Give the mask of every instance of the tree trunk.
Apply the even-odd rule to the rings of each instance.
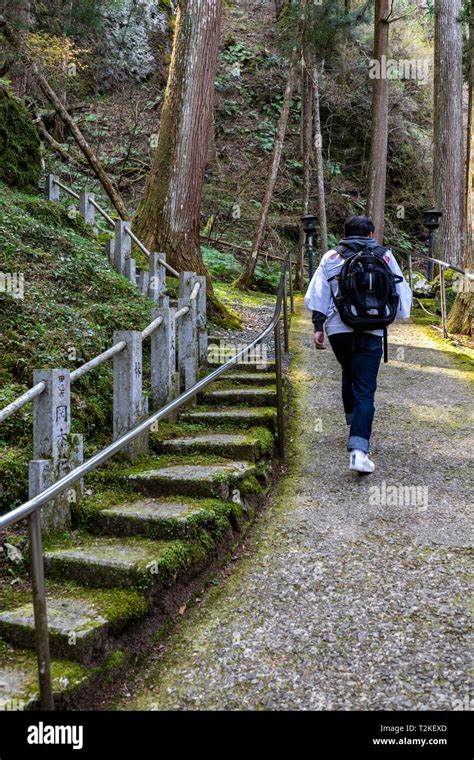
[[[473,186],[474,180],[474,4],[471,8],[470,31],[470,51],[469,104],[467,144],[466,199],[466,208],[467,228],[464,258],[464,270],[474,274],[474,190]],[[474,335],[474,283],[467,279],[462,282],[463,286],[457,295],[448,319],[448,331],[458,334]]]
[[[246,289],[249,285],[253,275],[257,261],[258,255],[263,239],[271,201],[277,178],[289,114],[290,105],[295,82],[297,53],[298,53],[296,46],[292,52],[290,63],[287,83],[282,108],[276,132],[274,148],[264,196],[251,247],[244,271],[236,283],[237,288]]]
[[[217,63],[221,9],[221,0],[181,0],[177,13],[172,56],[162,110],[153,165],[147,181],[143,200],[137,212],[134,222],[135,231],[151,250],[165,251],[170,264],[179,270],[193,271],[207,276],[210,293],[213,287],[200,253],[200,211],[203,181],[209,143],[209,132],[213,107],[215,74]]]
[[[315,55],[314,57],[313,74],[314,104],[314,155],[317,178],[318,196],[318,211],[320,230],[320,235],[321,253],[324,254],[328,249],[328,240],[324,176],[324,167],[322,145],[322,139],[320,113],[320,97],[319,80],[318,63]]]
[[[310,54],[305,44],[302,59],[302,75],[301,84],[302,88],[301,109],[301,146],[303,169],[302,198],[302,214],[308,214],[310,210],[311,180],[311,171],[313,140],[313,85],[309,68]],[[305,234],[301,228],[300,233],[300,245],[295,268],[294,288],[302,290],[304,286],[304,248]]]
[[[462,100],[462,33],[460,20],[461,0],[436,0],[435,7],[435,98],[434,121],[434,170],[433,181],[435,202],[443,215],[439,235],[439,256],[445,260],[458,265],[462,265],[463,259],[464,209],[465,205],[464,182],[465,178],[463,158],[464,154]]]
[[[19,28],[18,41],[19,46],[17,51],[18,55],[18,60],[13,64],[10,77],[13,92],[19,97],[23,97],[26,93],[27,89],[27,71],[22,55],[29,32],[31,20],[31,0],[19,0],[18,4],[15,8],[15,25]]]
[[[61,64],[61,70],[58,84],[56,88],[56,93],[64,108],[67,109],[68,82],[67,67],[68,62],[64,55]],[[72,22],[73,0],[68,0],[67,8],[64,9],[63,36],[69,34],[72,27]],[[62,143],[65,141],[65,136],[64,123],[60,115],[56,114],[55,123],[53,133],[53,137],[57,142]]]
[[[123,201],[119,193],[110,180],[101,163],[86,140],[79,128],[64,107],[56,94],[52,89],[46,79],[40,72],[36,70],[35,76],[41,90],[69,129],[76,142],[93,170],[100,181],[109,198],[123,220],[127,220],[129,218]]]
[[[64,149],[62,145],[57,142],[47,130],[39,114],[36,110],[32,110],[32,114],[40,137],[47,143],[49,147],[59,155],[64,162],[68,163],[77,170],[83,171],[88,168],[86,162],[82,163]]]
[[[275,7],[276,19],[278,20],[283,10],[288,3],[288,0],[275,0]]]
[[[389,0],[376,0],[375,7],[374,52],[374,61],[378,61],[374,74],[372,105],[371,149],[369,163],[369,182],[367,208],[367,215],[372,218],[375,226],[375,236],[379,242],[383,242],[387,163],[388,133],[388,80],[383,69],[383,65],[388,56],[389,34]]]
[[[465,269],[472,271],[474,264],[474,190],[473,186],[474,180],[474,2],[471,6],[470,29],[469,39],[470,51],[469,92],[469,104],[468,123],[467,146],[466,179],[466,217],[467,221],[466,242],[464,260]]]

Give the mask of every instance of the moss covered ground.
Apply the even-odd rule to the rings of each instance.
[[[39,195],[15,191],[0,183],[1,271],[24,274],[24,298],[16,298],[10,293],[0,292],[2,349],[0,353],[0,407],[4,406],[32,386],[34,368],[65,367],[71,371],[111,345],[114,329],[143,329],[150,320],[152,304],[142,297],[125,278],[118,275],[108,263],[102,246],[78,216],[70,215],[65,207],[45,200]],[[84,433],[87,453],[110,440],[112,400],[112,367],[109,362],[78,381],[72,388],[73,431]],[[16,505],[27,497],[27,463],[31,455],[32,405],[27,405],[2,424],[0,431],[0,512]]]

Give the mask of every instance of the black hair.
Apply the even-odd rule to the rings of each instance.
[[[346,238],[354,236],[367,237],[376,230],[371,219],[362,215],[360,216],[350,216],[345,222],[345,226],[344,233]]]

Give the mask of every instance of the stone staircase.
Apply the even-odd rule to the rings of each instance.
[[[47,546],[45,558],[53,684],[58,705],[75,703],[90,690],[100,690],[128,664],[132,650],[142,651],[176,610],[178,604],[192,595],[192,583],[198,579],[235,544],[267,492],[271,482],[276,420],[274,363],[269,362],[264,369],[257,365],[242,364],[217,380],[174,421],[160,423],[159,431],[151,434],[153,457],[133,465],[115,462],[97,473],[99,487],[94,489],[94,495],[76,507],[75,520],[76,530],[64,540]],[[37,707],[37,680],[32,603],[30,595],[18,599],[18,607],[0,613],[0,710]]]

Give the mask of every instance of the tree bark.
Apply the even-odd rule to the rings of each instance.
[[[11,86],[16,96],[22,97],[26,94],[27,88],[27,69],[24,62],[23,53],[28,36],[31,22],[31,0],[19,0],[18,4],[15,8],[15,22],[19,28],[19,32],[17,36],[18,44],[17,52],[18,56],[12,67],[11,74]]]
[[[474,189],[473,185],[474,181],[474,2],[471,6],[470,29],[469,39],[470,51],[469,92],[469,103],[467,145],[466,180],[466,220],[467,218],[466,242],[464,260],[465,269],[472,271],[474,264]]]
[[[439,237],[439,255],[445,260],[458,265],[463,263],[463,244],[465,225],[464,215],[465,203],[465,183],[462,104],[462,33],[460,20],[461,0],[436,0],[435,7],[435,98],[434,121],[434,167],[433,180],[435,201],[442,215]]]
[[[38,112],[33,110],[32,114],[40,137],[46,142],[48,146],[60,156],[62,160],[69,164],[74,168],[80,171],[84,171],[85,168],[87,168],[87,164],[83,163],[83,164],[65,150],[62,145],[57,142],[47,130]]]
[[[264,196],[252,243],[251,249],[247,259],[245,269],[236,283],[236,287],[240,289],[246,289],[249,285],[253,276],[259,252],[263,239],[271,201],[277,178],[288,120],[291,100],[295,82],[297,57],[298,51],[296,47],[292,51],[285,94],[276,133],[274,148]]]
[[[466,180],[466,217],[467,221],[466,242],[464,254],[464,268],[466,272],[474,273],[474,190],[473,186],[474,180],[474,3],[471,7],[470,30],[470,63],[469,86],[469,103],[467,145]],[[474,283],[466,279],[463,283],[463,287],[458,293],[448,318],[448,331],[458,334],[474,335]]]
[[[328,240],[325,193],[324,174],[324,167],[322,145],[322,139],[320,113],[320,97],[319,80],[318,63],[315,55],[314,57],[313,74],[314,104],[314,155],[317,178],[318,196],[318,211],[320,230],[321,253],[324,254],[328,249]]]
[[[178,7],[172,55],[157,139],[157,145],[143,200],[134,219],[135,231],[150,249],[165,251],[170,263],[178,270],[194,271],[207,277],[211,294],[212,285],[200,252],[200,210],[205,168],[209,144],[209,132],[213,107],[215,74],[217,63],[221,9],[221,0],[181,0]]]
[[[379,62],[380,68],[375,73],[373,87],[372,108],[371,145],[369,164],[369,180],[367,210],[367,215],[372,218],[375,228],[375,236],[379,242],[383,242],[387,163],[388,137],[388,108],[389,104],[388,91],[388,81],[382,70],[383,61],[387,59],[389,42],[389,0],[375,0],[374,54],[374,60]]]
[[[301,146],[303,169],[302,198],[302,214],[308,214],[310,209],[312,152],[313,148],[313,84],[309,69],[310,53],[307,44],[303,43],[302,70],[301,84],[302,88],[301,107]],[[294,287],[301,290],[304,286],[304,248],[305,234],[301,228],[300,233],[300,245],[295,268]]]
[[[283,10],[288,3],[288,0],[275,0],[275,11],[277,22]]]

